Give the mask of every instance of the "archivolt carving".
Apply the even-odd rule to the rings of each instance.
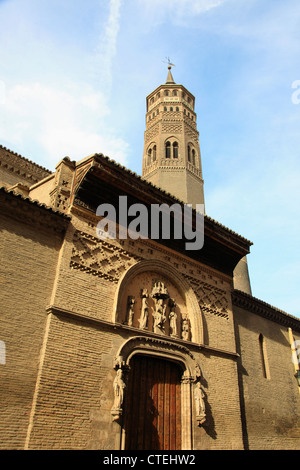
[[[183,376],[191,382],[197,382],[201,377],[201,369],[194,356],[189,349],[181,344],[172,342],[162,339],[144,336],[135,336],[137,337],[131,338],[123,343],[118,352],[114,362],[114,367],[116,370],[121,369],[125,371],[130,367],[130,359],[135,354],[146,354],[174,361],[181,365],[183,372]]]
[[[120,279],[116,295],[114,312],[112,321],[120,323],[128,323],[128,303],[131,298],[131,318],[134,319],[130,326],[157,333],[203,344],[202,314],[196,296],[187,281],[181,277],[175,269],[158,260],[153,261],[141,261],[132,266]],[[133,305],[131,297],[136,298]]]
[[[115,401],[111,412],[114,420],[118,419],[122,413],[122,405],[121,398],[123,401],[123,391],[126,386],[122,378],[127,373],[130,368],[130,360],[136,354],[149,355],[153,357],[157,357],[175,362],[182,368],[182,376],[181,380],[182,386],[183,416],[184,438],[187,439],[187,446],[191,445],[187,437],[189,433],[190,419],[192,415],[192,410],[190,409],[191,395],[192,391],[191,386],[193,383],[194,415],[199,426],[206,422],[205,397],[200,380],[202,375],[199,363],[195,359],[192,353],[184,346],[180,344],[146,336],[138,336],[128,340],[121,346],[115,359],[114,366],[117,372],[114,383]]]

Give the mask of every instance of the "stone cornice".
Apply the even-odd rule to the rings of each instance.
[[[154,90],[147,95],[146,100],[147,100],[153,96],[155,96],[159,90],[160,91],[162,89],[180,89],[183,91],[194,100],[195,100],[195,96],[184,86],[182,84],[178,84],[174,82],[175,83],[164,83],[155,88]]]
[[[232,295],[232,301],[235,306],[245,309],[253,313],[282,325],[283,326],[292,328],[292,329],[300,332],[300,319],[291,315],[272,306],[263,301],[258,299],[238,290],[233,290]]]
[[[117,323],[110,322],[94,316],[78,312],[72,311],[53,305],[49,305],[46,309],[47,314],[52,314],[56,316],[61,316],[68,317],[71,319],[96,325],[101,325],[113,330],[126,331],[134,336],[131,338],[138,337],[149,338],[154,341],[177,345],[178,348],[188,349],[192,348],[196,351],[202,350],[204,353],[218,355],[234,359],[238,358],[239,354],[235,351],[230,351],[215,347],[184,340],[182,339],[175,339],[169,336],[160,335],[146,330],[141,330],[137,328],[128,326],[124,324],[116,322]]]

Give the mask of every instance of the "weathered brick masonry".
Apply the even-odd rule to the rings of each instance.
[[[1,281],[0,301],[1,307],[1,340],[5,342],[6,350],[6,357],[5,364],[1,368],[1,445],[9,448],[20,449],[24,447],[32,404],[36,386],[40,358],[47,318],[45,310],[50,301],[56,272],[56,266],[66,224],[66,217],[22,198],[14,195],[2,189],[0,193],[1,217],[0,221],[1,229],[0,233],[1,255],[0,271]]]

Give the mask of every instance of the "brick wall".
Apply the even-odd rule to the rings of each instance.
[[[200,364],[203,376],[202,380],[203,388],[205,394],[206,410],[207,420],[200,428],[194,421],[194,448],[201,450],[228,450],[243,449],[243,443],[239,399],[239,393],[237,383],[237,369],[236,358],[212,352],[203,351],[203,353],[197,356]]]
[[[268,319],[262,317],[239,307],[235,306],[234,311],[236,326],[236,333],[238,348],[240,355],[240,386],[242,398],[242,406],[245,423],[244,430],[246,447],[253,449],[300,449],[300,421],[299,402],[300,398],[299,389],[294,375],[295,371],[293,366],[288,332],[288,328]],[[267,374],[264,373],[259,336],[263,338],[265,349],[265,360],[267,364]],[[300,334],[296,332],[295,339],[300,339]]]
[[[112,358],[108,366],[103,359],[103,354],[108,354],[112,347],[112,334],[101,326],[64,318],[52,316],[44,361],[44,365],[39,387],[39,392],[29,445],[29,449],[84,449],[103,448],[105,439],[111,425],[110,409],[112,405],[112,397],[104,398],[101,403],[101,397],[105,394],[104,387],[112,388],[112,383],[114,372]]]
[[[0,323],[0,340],[5,343],[6,351],[5,363],[0,364],[1,413],[0,426],[0,447],[6,449],[20,449],[24,447],[36,381],[41,347],[43,339],[47,315],[46,308],[49,303],[54,281],[57,259],[62,236],[52,231],[43,231],[43,228],[30,225],[20,219],[15,208],[15,218],[8,218],[1,213],[1,223],[0,238],[1,252],[0,275],[1,282],[0,299],[1,310]],[[45,217],[43,209],[35,208],[41,211],[41,220]],[[1,210],[7,203],[1,199]],[[17,202],[22,205],[22,201]],[[12,214],[14,209],[11,207]]]

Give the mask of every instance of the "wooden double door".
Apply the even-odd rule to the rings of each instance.
[[[182,371],[178,365],[170,361],[155,358],[150,356],[137,354],[133,356],[130,362],[130,368],[126,392],[124,407],[124,419],[123,423],[125,434],[125,450],[181,450],[181,381]]]

